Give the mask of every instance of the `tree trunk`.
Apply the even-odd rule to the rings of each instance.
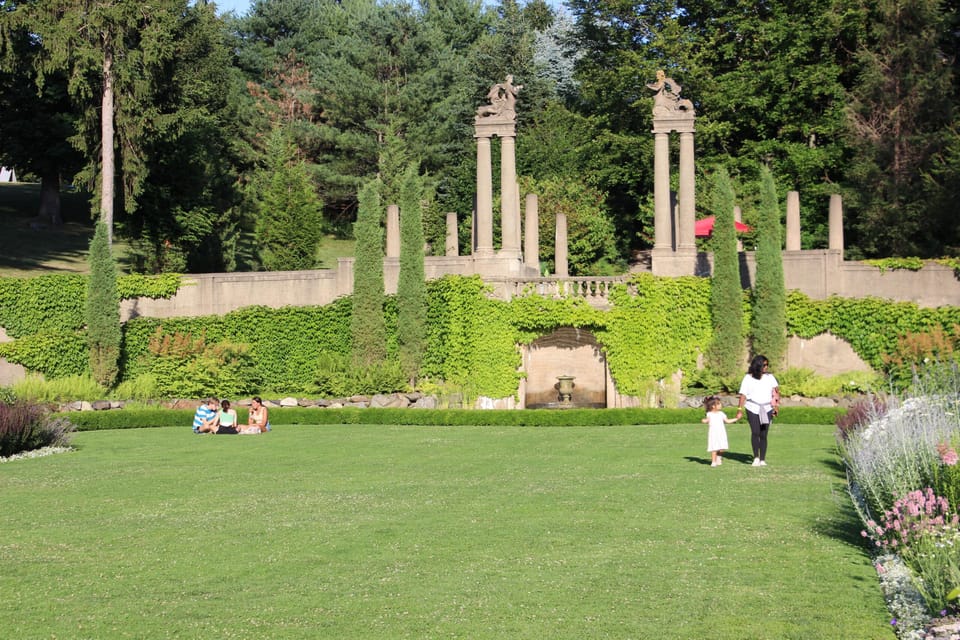
[[[101,218],[107,229],[108,243],[112,244],[113,233],[114,189],[115,162],[114,157],[114,95],[112,63],[113,59],[109,38],[105,38],[103,70],[103,84],[101,122],[101,151],[102,155],[101,176]]]
[[[60,226],[63,222],[61,213],[60,180],[59,172],[55,170],[50,170],[43,173],[41,177],[41,182],[40,203],[38,213],[38,217],[41,221],[49,223],[52,226]]]

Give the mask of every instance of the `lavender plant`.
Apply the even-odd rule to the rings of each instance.
[[[920,488],[932,485],[935,468],[941,463],[936,446],[960,436],[960,427],[954,405],[943,396],[909,398],[872,421],[866,428],[846,433],[846,438],[839,440],[838,445],[851,476],[857,483],[871,513],[880,514],[889,509],[897,498]],[[896,404],[892,399],[887,406]]]
[[[6,457],[26,451],[38,449],[48,446],[65,446],[69,440],[69,435],[74,429],[74,425],[64,418],[50,418],[43,406],[26,403],[15,403],[9,404],[0,402],[0,457]]]

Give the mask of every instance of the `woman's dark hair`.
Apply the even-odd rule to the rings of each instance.
[[[221,406],[223,411],[226,411],[230,409],[231,403],[227,400],[225,399],[221,401]]]
[[[762,355],[756,355],[752,360],[748,370],[749,374],[756,379],[761,379],[764,367],[769,363],[768,359]]]
[[[253,400],[260,404],[262,404],[262,401],[260,397],[259,396],[255,396],[251,398]]]

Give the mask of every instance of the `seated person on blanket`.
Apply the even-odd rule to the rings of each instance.
[[[264,406],[260,397],[253,397],[249,411],[247,427],[241,430],[241,434],[257,434],[271,430],[268,414],[268,409]]]
[[[194,433],[216,433],[219,425],[218,412],[217,414],[218,402],[216,398],[207,398],[197,409],[193,421],[193,429]]]
[[[230,401],[225,399],[221,401],[221,409],[218,414],[219,426],[217,432],[219,434],[238,434],[238,422],[236,410],[232,409]]]

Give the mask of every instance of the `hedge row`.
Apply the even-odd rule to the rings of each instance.
[[[702,409],[647,409],[641,408],[619,409],[521,410],[441,410],[350,408],[336,409],[296,408],[271,408],[270,418],[272,425],[319,425],[342,424],[432,426],[522,426],[526,427],[579,426],[654,425],[661,424],[698,424],[704,415]],[[119,410],[59,413],[55,415],[66,417],[81,431],[113,429],[188,426],[192,424],[193,410],[149,409],[125,409]],[[835,408],[786,407],[775,422],[781,424],[834,424],[837,416],[846,410]],[[237,408],[240,424],[246,424],[247,409]]]

